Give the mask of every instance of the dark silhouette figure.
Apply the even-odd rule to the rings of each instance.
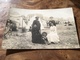
[[[40,31],[41,25],[39,21],[38,22],[39,18],[40,17],[34,17],[37,19],[33,21],[32,28],[32,42],[35,43],[42,43],[41,38],[41,32]]]

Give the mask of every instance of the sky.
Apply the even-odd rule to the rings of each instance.
[[[27,9],[14,8],[11,8],[10,11],[10,13],[16,13],[16,15],[23,15],[27,16],[29,14],[41,14],[46,17],[51,17],[51,16],[55,18],[61,18],[65,19],[72,18],[74,19],[73,9],[71,8],[67,8],[55,9],[45,9],[39,10]]]

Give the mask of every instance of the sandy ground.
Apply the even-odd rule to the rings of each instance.
[[[55,44],[49,44],[51,45],[45,44],[36,44],[32,43],[32,41],[30,40],[32,40],[31,36],[31,32],[22,33],[16,32],[12,33],[12,35],[7,35],[7,38],[9,39],[3,39],[2,46],[3,49],[59,49],[72,48],[79,48],[78,38],[77,37],[76,30],[74,26],[65,26],[57,25],[57,30],[60,40],[60,42]],[[46,29],[42,31],[47,31],[50,29],[46,28]],[[17,37],[16,35],[17,33]]]

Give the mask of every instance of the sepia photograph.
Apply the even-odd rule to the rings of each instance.
[[[72,49],[79,48],[79,41],[77,31],[77,29],[74,16],[73,11],[74,10],[71,7],[69,8],[52,9],[40,9],[42,10],[38,9],[40,10],[28,9],[12,8],[10,8],[9,17],[9,18],[6,22],[6,23],[3,39],[2,44],[2,48],[5,49]]]

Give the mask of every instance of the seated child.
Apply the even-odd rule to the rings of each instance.
[[[47,43],[48,45],[47,35],[46,31],[45,33],[44,31],[42,34],[42,39],[46,45]]]

